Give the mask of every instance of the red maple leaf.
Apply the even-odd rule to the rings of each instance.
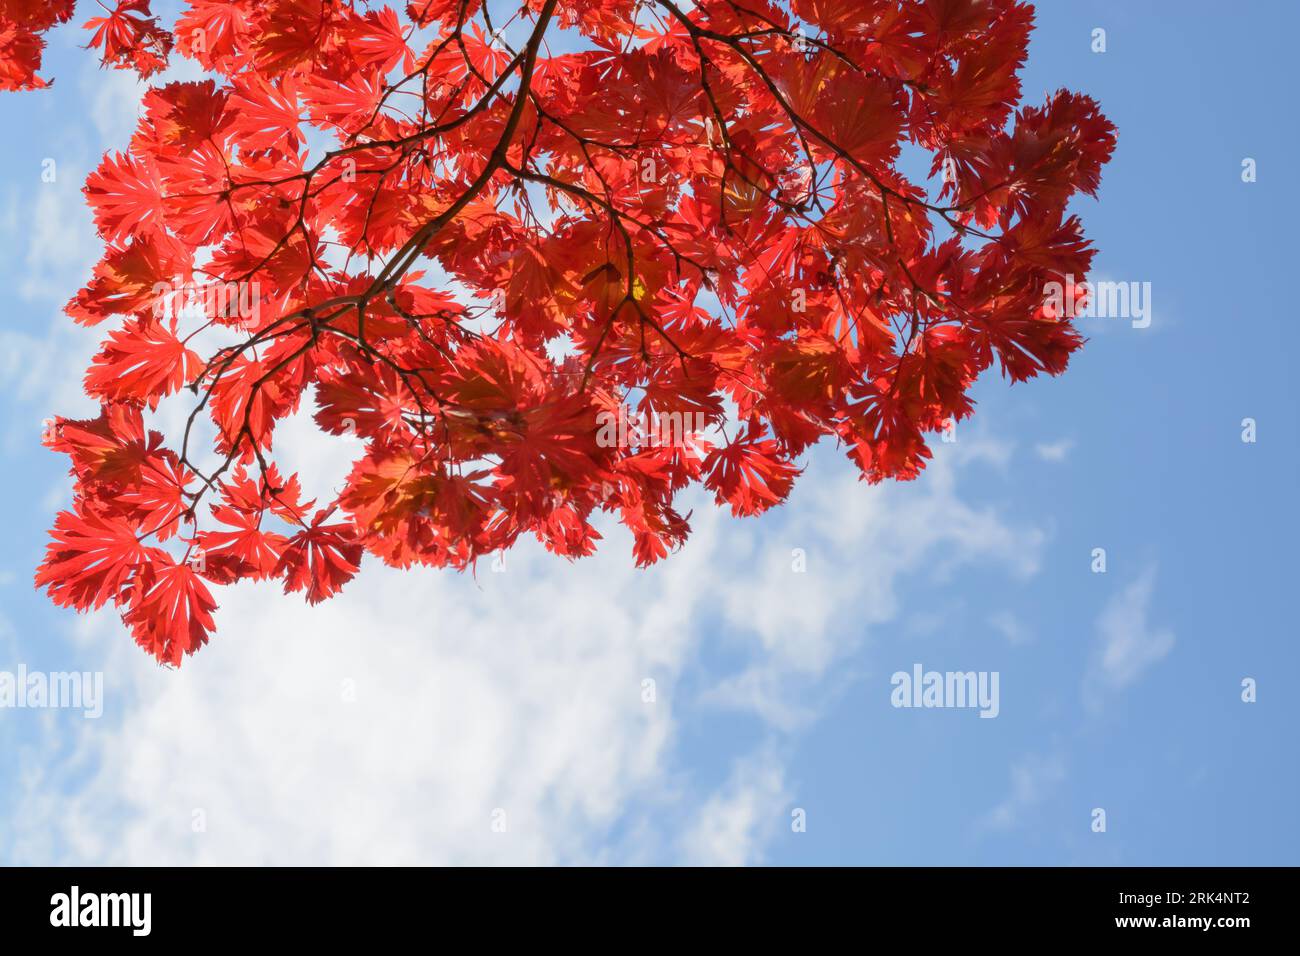
[[[160,28],[150,13],[149,0],[120,0],[116,8],[106,17],[92,18],[84,25],[85,29],[95,31],[90,42],[91,47],[103,47],[102,63],[120,68],[134,68],[143,79],[165,68],[173,42],[171,33]]]

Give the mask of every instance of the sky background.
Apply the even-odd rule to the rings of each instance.
[[[395,572],[369,560],[340,596],[314,609],[266,584],[221,589],[216,638],[179,671],[165,671],[135,647],[113,613],[80,616],[54,607],[30,585],[54,514],[70,497],[65,459],[39,446],[42,419],[93,413],[79,383],[99,335],[76,328],[60,309],[87,277],[100,248],[79,189],[104,150],[126,145],[140,92],[132,76],[98,69],[79,23],[53,31],[43,74],[58,78],[50,91],[0,95],[0,517],[0,670],[104,671],[105,713],[0,709],[0,863],[668,863],[1077,865],[1300,864],[1295,576],[1300,420],[1293,375],[1300,357],[1292,309],[1297,203],[1294,50],[1300,8],[1286,1],[1169,5],[1113,2],[1041,3],[1023,79],[1026,103],[1062,86],[1096,96],[1120,133],[1097,200],[1076,205],[1098,252],[1092,279],[1151,283],[1152,324],[1140,330],[1124,319],[1083,320],[1089,342],[1063,377],[1010,386],[994,374],[977,385],[978,411],[915,483],[867,487],[833,446],[813,452],[788,504],[758,519],[736,520],[698,499],[688,546],[649,572],[633,569],[629,536],[610,526],[599,555],[572,565],[525,545],[510,553],[503,573]],[[1000,711],[894,709],[889,675],[919,663],[928,670],[999,671]],[[308,491],[333,487],[346,474],[350,449],[303,421],[286,425],[282,463],[299,468]],[[1240,700],[1244,677],[1258,681],[1258,702]],[[1092,573],[1093,548],[1106,549],[1106,574]],[[43,159],[57,160],[57,181],[42,183]],[[1245,417],[1257,420],[1257,442],[1241,441]],[[1258,181],[1241,181],[1245,157],[1257,161]],[[1106,833],[1092,832],[1093,808],[1106,810]],[[1106,29],[1106,52],[1091,52],[1096,27]],[[791,571],[794,548],[806,554],[806,572]]]

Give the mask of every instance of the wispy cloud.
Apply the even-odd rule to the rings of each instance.
[[[1033,639],[1033,635],[1015,614],[1009,611],[1000,611],[992,616],[989,620],[989,624],[1004,637],[1009,644],[1018,645],[1030,643]]]
[[[1175,646],[1175,635],[1169,628],[1153,627],[1148,621],[1150,604],[1156,578],[1156,570],[1154,566],[1146,569],[1140,577],[1111,599],[1103,609],[1096,622],[1097,637],[1092,660],[1084,679],[1084,697],[1090,707],[1098,707],[1106,694],[1123,689],[1134,683],[1151,667],[1166,657]]]
[[[1075,444],[1072,439],[1062,439],[1052,442],[1035,444],[1035,452],[1040,459],[1048,462],[1057,463],[1065,461]]]
[[[1028,813],[1042,802],[1058,784],[1065,780],[1066,772],[1064,760],[1060,753],[1047,756],[1029,755],[1011,767],[1011,787],[1007,797],[989,812],[981,822],[983,829],[1004,831],[1012,829],[1021,824]]]
[[[705,802],[692,825],[683,834],[679,841],[679,860],[690,865],[713,866],[740,866],[761,862],[764,845],[777,828],[790,821],[785,812],[788,801],[782,765],[770,752],[761,752],[737,762],[726,784]]]
[[[829,469],[830,460],[820,457],[804,485],[797,486],[783,523],[766,535],[760,545],[734,551],[737,564],[753,570],[734,575],[718,595],[719,612],[735,642],[749,652],[749,664],[715,684],[704,696],[704,702],[754,712],[771,724],[789,730],[813,718],[820,703],[851,675],[835,673],[832,666],[859,648],[874,628],[895,620],[903,609],[900,584],[909,577],[940,581],[976,563],[990,563],[1020,577],[1036,573],[1044,535],[1038,528],[1013,526],[994,510],[972,506],[958,493],[958,473],[974,462],[997,462],[1000,445],[973,441],[940,449],[921,483],[866,489],[849,468]],[[726,534],[744,535],[736,523],[729,522]],[[819,693],[808,693],[812,685],[821,685]],[[801,560],[803,571],[792,569]]]

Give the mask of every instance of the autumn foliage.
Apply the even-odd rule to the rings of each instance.
[[[213,585],[273,578],[315,603],[334,594],[356,573],[364,552],[392,565],[468,566],[530,534],[568,558],[593,552],[596,512],[610,512],[633,533],[636,563],[650,565],[684,542],[690,527],[674,500],[698,482],[738,516],[760,513],[786,499],[808,448],[826,438],[843,448],[869,481],[917,476],[929,456],[926,435],[971,414],[970,385],[993,365],[1014,381],[1063,370],[1082,337],[1044,302],[1044,286],[1086,274],[1092,254],[1068,200],[1096,190],[1116,135],[1091,98],[1061,90],[1039,105],[1022,105],[1018,78],[1032,26],[1032,7],[1009,0],[706,0],[683,6],[668,0],[414,0],[403,9],[337,0],[195,0],[165,29],[142,0],[126,0],[84,24],[103,64],[149,76],[183,58],[202,79],[151,87],[128,148],[107,154],[84,188],[106,250],[66,311],[82,325],[111,324],[84,382],[102,409],[92,420],[55,419],[45,443],[70,457],[76,489],[35,579],[58,604],[84,609],[116,604],[141,647],[172,665],[207,642],[213,627]],[[275,462],[276,425],[302,410],[357,456],[333,500],[305,501],[299,478]],[[73,16],[73,1],[0,0],[0,87],[38,88],[43,32]],[[709,434],[692,443],[601,442],[601,422],[629,407],[633,416],[703,415]],[[230,291],[176,308],[181,288]],[[168,443],[158,429],[168,409],[182,425]]]

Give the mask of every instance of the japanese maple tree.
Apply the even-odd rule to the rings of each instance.
[[[1092,253],[1068,200],[1095,191],[1116,135],[1091,98],[1066,91],[1023,106],[1019,78],[1032,26],[1032,7],[1012,0],[523,0],[414,0],[403,9],[343,0],[192,0],[169,28],[141,0],[124,0],[84,24],[104,64],[151,76],[183,57],[205,78],[150,87],[128,149],[106,155],[84,188],[106,250],[66,312],[85,326],[114,322],[84,379],[98,417],[52,420],[45,443],[70,457],[76,488],[35,578],[57,604],[86,609],[114,603],[142,648],[171,665],[205,644],[213,628],[213,585],[272,578],[315,603],[339,591],[368,552],[389,564],[465,567],[529,534],[568,558],[594,551],[594,514],[608,511],[631,530],[637,564],[657,562],[686,539],[690,525],[674,501],[697,482],[738,515],[756,515],[787,498],[806,450],[825,438],[840,444],[869,481],[915,478],[930,455],[925,436],[973,413],[969,387],[994,364],[1013,381],[1063,370],[1083,338],[1044,298],[1044,287],[1087,274]],[[299,477],[275,462],[276,425],[303,408],[357,454],[350,476],[331,500],[305,500]],[[37,88],[44,31],[73,17],[73,0],[0,0],[0,87]],[[690,441],[602,440],[602,422],[629,409],[638,416],[688,415],[708,428]],[[161,403],[187,402],[183,435],[158,432]]]

